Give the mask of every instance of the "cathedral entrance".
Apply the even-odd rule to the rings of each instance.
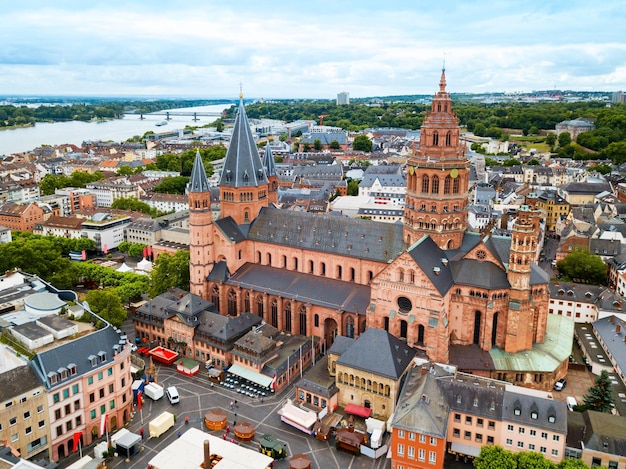
[[[324,322],[324,337],[325,345],[326,349],[330,348],[333,343],[335,338],[337,334],[337,324],[335,320],[331,318],[327,318]]]

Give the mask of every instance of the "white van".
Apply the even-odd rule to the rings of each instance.
[[[179,403],[180,399],[180,397],[176,387],[172,386],[166,389],[166,393],[167,397],[171,404],[175,404]]]
[[[576,406],[578,405],[576,400],[575,397],[571,396],[568,396],[566,399],[566,403],[569,411],[573,411],[574,410],[574,406]]]

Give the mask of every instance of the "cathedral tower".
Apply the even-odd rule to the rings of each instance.
[[[278,201],[278,176],[276,170],[274,158],[270,147],[269,143],[265,146],[265,150],[263,158],[263,166],[265,170],[269,183],[269,203],[274,203],[275,205]]]
[[[467,213],[470,164],[466,157],[465,144],[461,141],[459,121],[452,109],[452,101],[446,89],[445,68],[441,76],[438,93],[433,98],[430,112],[423,122],[421,129],[420,145],[415,155],[409,159],[407,167],[407,185],[404,224],[404,239],[409,246],[425,235],[429,235],[441,249],[456,249],[460,247],[467,225]]]
[[[190,291],[195,295],[204,296],[205,281],[213,266],[214,252],[212,222],[211,195],[208,181],[202,159],[198,150],[196,155],[188,188],[189,208],[190,254]]]
[[[256,218],[261,209],[269,205],[269,195],[270,185],[260,157],[257,148],[243,104],[242,95],[240,95],[240,102],[236,117],[231,141],[225,158],[224,165],[219,182],[221,218],[232,217],[237,224],[249,223]]]

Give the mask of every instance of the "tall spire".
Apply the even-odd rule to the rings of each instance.
[[[209,192],[210,190],[209,185],[204,166],[199,150],[198,149],[196,154],[189,184],[189,192]]]
[[[252,187],[268,183],[257,148],[244,107],[242,98],[241,97],[235,121],[231,141],[225,159],[224,164],[219,183],[220,187]]]
[[[276,176],[276,171],[274,158],[271,150],[269,142],[265,147],[265,151],[263,159],[263,166],[265,170],[267,177]]]
[[[439,84],[439,88],[441,93],[445,93],[446,84],[445,73],[445,58],[444,60],[444,64],[442,70],[442,72]]]

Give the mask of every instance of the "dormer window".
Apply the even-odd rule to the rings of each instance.
[[[106,352],[102,351],[101,351],[99,352],[98,353],[98,359],[100,363],[102,363],[106,361],[107,357]]]
[[[58,374],[55,372],[49,372],[47,375],[48,379],[50,382],[50,384],[56,384],[58,381]]]
[[[476,398],[474,398],[473,403],[473,407],[478,407],[478,399]]]
[[[90,355],[88,358],[88,360],[90,363],[92,367],[94,367],[96,366],[98,362],[98,358],[94,355]]]
[[[538,413],[536,411],[532,411],[534,412],[531,412],[531,419],[532,419],[536,420],[538,417]]]
[[[231,179],[232,174],[230,170],[226,170],[226,172],[225,177],[226,181],[230,181]]]
[[[462,403],[462,398],[461,394],[458,394],[456,400],[456,401],[458,404]]]
[[[249,176],[247,172],[248,171],[244,171],[243,176],[243,180],[246,182],[250,181],[249,180]]]
[[[62,367],[57,370],[61,380],[63,380],[67,379],[68,375],[68,370],[65,368]]]
[[[67,366],[70,376],[73,376],[77,374],[77,365],[73,363],[71,363]]]
[[[521,415],[521,409],[518,407],[517,406],[514,410],[514,415],[519,416]]]
[[[549,423],[555,423],[555,417],[554,415],[550,415],[548,418]]]

